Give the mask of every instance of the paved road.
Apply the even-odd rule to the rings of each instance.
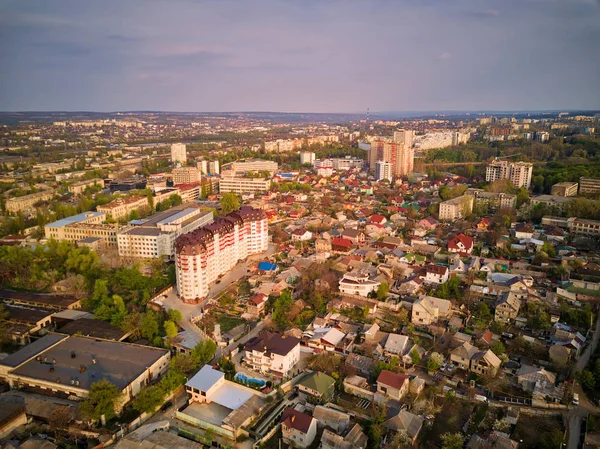
[[[597,411],[597,408],[592,405],[587,399],[583,390],[576,382],[574,388],[574,392],[579,394],[579,402],[581,403],[567,414],[569,435],[568,445],[568,449],[579,449],[580,445],[581,428],[582,420],[590,411]],[[586,349],[581,355],[575,364],[573,369],[581,371],[586,367],[591,355],[595,350],[600,339],[600,314],[598,314],[595,330],[590,343]]]

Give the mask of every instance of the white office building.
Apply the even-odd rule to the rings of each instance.
[[[392,182],[392,164],[389,162],[381,161],[377,161],[375,167],[375,177],[377,181],[387,180]]]

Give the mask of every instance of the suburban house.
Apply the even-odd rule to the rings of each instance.
[[[474,355],[471,360],[471,366],[470,370],[475,373],[485,376],[490,376],[494,377],[497,373],[499,369],[501,364],[501,360],[489,349],[485,351],[478,352]]]
[[[301,228],[303,229],[298,229],[292,232],[292,241],[307,241],[312,239],[312,233],[306,229]]]
[[[340,433],[335,433],[329,429],[326,428],[323,432],[321,439],[320,446],[321,449],[365,449],[367,446],[368,438],[364,433],[361,426],[359,424],[355,424],[354,426]]]
[[[357,295],[367,297],[371,292],[376,291],[381,283],[378,281],[369,279],[369,274],[358,271],[354,272],[346,273],[340,281],[339,284],[339,288],[342,293],[349,295]]]
[[[535,230],[532,224],[528,223],[517,223],[514,228],[515,232],[515,238],[520,239],[525,239],[532,238]]]
[[[313,398],[318,402],[325,403],[331,399],[335,390],[335,379],[326,374],[319,372],[313,372],[302,379],[297,385],[298,391]]]
[[[333,238],[331,243],[333,252],[341,253],[346,254],[352,250],[353,244],[352,240],[345,238],[341,238],[337,237]]]
[[[423,278],[424,282],[430,284],[441,284],[447,282],[449,279],[449,270],[447,266],[436,265],[434,264],[430,264],[425,267]]]
[[[511,321],[516,319],[519,312],[521,303],[514,292],[510,291],[512,292],[507,292],[501,295],[495,307],[495,320],[507,323]]]
[[[350,240],[353,244],[358,245],[362,245],[366,242],[366,238],[365,233],[361,231],[356,229],[345,229],[342,233],[342,238]]]
[[[451,303],[447,300],[428,296],[423,296],[413,303],[411,322],[414,324],[429,325],[438,321],[439,319],[447,317],[449,315]]]
[[[384,369],[377,378],[377,392],[386,396],[392,399],[399,400],[409,391],[409,378],[404,374],[395,373]]]
[[[330,252],[332,249],[332,245],[331,241],[324,239],[317,239],[315,242],[315,249],[317,253]]]
[[[465,370],[469,370],[471,364],[471,360],[478,351],[477,347],[474,346],[468,342],[465,342],[460,346],[451,351],[450,355],[450,359],[452,363],[456,364],[459,368]]]
[[[289,376],[293,368],[300,358],[300,339],[292,336],[286,336],[267,331],[262,331],[259,335],[249,340],[245,345],[245,360],[251,368],[264,374],[272,373],[278,376],[285,377]]]
[[[247,313],[257,318],[264,315],[265,311],[265,307],[268,300],[268,296],[264,294],[258,293],[253,296],[248,300],[247,305]]]
[[[283,440],[285,443],[302,448],[305,448],[312,444],[317,434],[317,420],[311,416],[291,408],[285,409],[281,418],[281,424]]]
[[[392,417],[383,423],[383,425],[388,431],[385,438],[385,443],[392,443],[395,434],[401,432],[405,433],[409,440],[414,445],[421,430],[424,422],[424,419],[419,416],[405,410],[401,410],[398,414]]]
[[[409,344],[409,338],[408,336],[390,333],[385,344],[384,349],[384,354],[390,356],[397,356],[401,357],[406,351]]]
[[[448,242],[448,251],[452,253],[471,254],[473,249],[473,245],[474,241],[472,237],[469,237],[463,234],[459,234]]]

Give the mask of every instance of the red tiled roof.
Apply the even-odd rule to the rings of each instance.
[[[340,246],[350,248],[352,245],[352,241],[348,239],[342,238],[334,238],[332,241],[332,245],[335,246]]]
[[[465,249],[469,249],[473,247],[473,242],[474,242],[473,238],[467,236],[463,234],[459,234],[459,235],[454,238],[455,239],[450,240],[448,244],[448,248],[459,249],[458,244],[460,241],[465,248]]]
[[[407,375],[391,372],[393,371],[383,370],[377,379],[377,382],[397,389],[401,389],[403,385],[408,379]]]
[[[309,429],[313,419],[311,416],[288,407],[282,414],[281,421],[286,427],[294,429],[299,431],[303,433],[307,433]]]

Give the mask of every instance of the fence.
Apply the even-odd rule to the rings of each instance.
[[[211,431],[218,435],[234,440],[235,440],[235,436],[234,432],[213,424],[189,415],[178,411],[176,413],[176,418],[187,423],[197,427]]]

